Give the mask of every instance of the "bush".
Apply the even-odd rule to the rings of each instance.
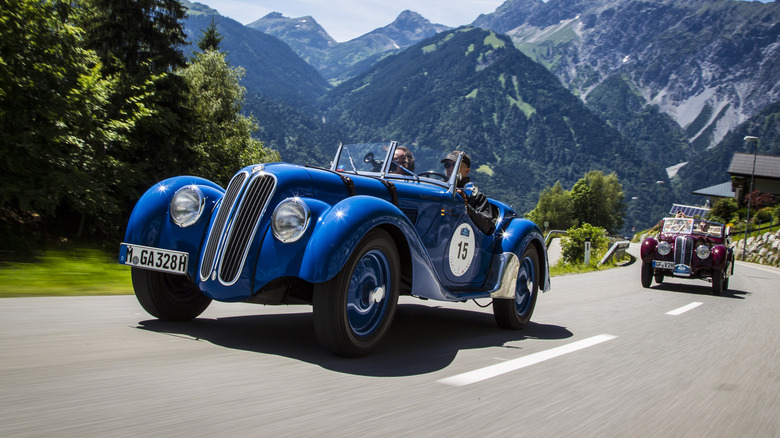
[[[562,240],[562,258],[565,264],[580,264],[584,261],[585,241],[588,240],[591,242],[591,263],[597,262],[600,258],[608,249],[609,241],[606,236],[605,229],[593,226],[585,222],[580,228],[571,227],[567,232],[567,237]]]
[[[709,214],[711,220],[723,223],[728,223],[732,221],[737,214],[739,207],[736,199],[732,198],[721,198],[713,204],[713,206]]]
[[[773,221],[772,220],[773,210],[771,207],[766,207],[757,211],[754,219],[755,223],[761,224]]]

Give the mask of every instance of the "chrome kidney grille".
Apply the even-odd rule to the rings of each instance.
[[[257,228],[276,186],[276,179],[271,175],[262,173],[252,174],[241,172],[233,177],[220,204],[208,236],[200,268],[200,279],[206,281],[216,269],[221,283],[230,285],[236,282],[244,265],[248,251]]]
[[[674,261],[675,265],[684,264],[682,265],[691,266],[692,256],[694,249],[694,242],[693,238],[684,236],[678,236],[675,238],[674,255]]]

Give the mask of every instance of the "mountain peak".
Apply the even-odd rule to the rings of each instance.
[[[337,44],[335,40],[320,26],[314,18],[310,16],[306,16],[294,18],[287,17],[280,13],[274,11],[255,21],[246,26],[278,38],[284,41],[294,50],[298,51],[300,47],[310,47],[316,50],[322,50]]]

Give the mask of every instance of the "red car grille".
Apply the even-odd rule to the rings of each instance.
[[[674,261],[675,265],[682,264],[687,266],[691,266],[693,250],[694,250],[694,242],[693,238],[684,236],[679,236],[675,238],[674,251]]]

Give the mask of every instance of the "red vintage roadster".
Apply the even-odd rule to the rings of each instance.
[[[721,295],[728,287],[729,277],[733,275],[734,263],[734,255],[730,244],[729,227],[723,224],[700,219],[675,217],[664,219],[661,231],[657,238],[649,237],[642,242],[641,251],[641,283],[644,288],[650,287],[653,279],[660,284],[666,277],[695,278],[712,282],[712,294]]]

